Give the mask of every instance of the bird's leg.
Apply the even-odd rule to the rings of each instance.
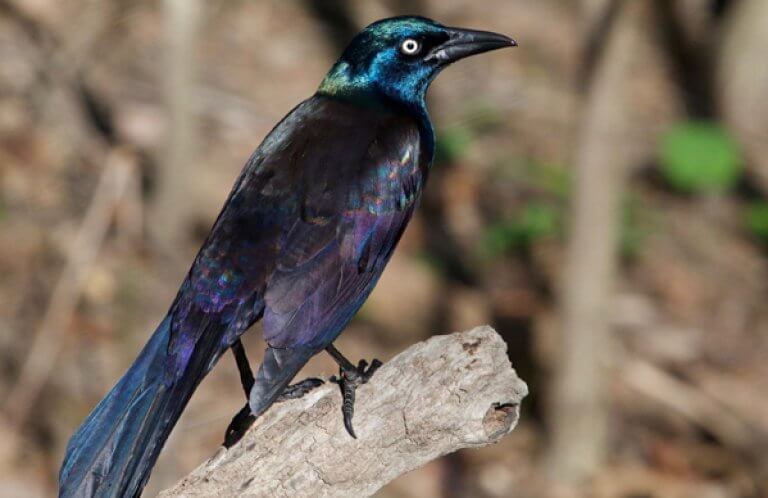
[[[249,395],[255,381],[254,375],[241,340],[238,337],[232,345],[231,349],[235,358],[246,399],[246,404],[235,416],[230,423],[225,433],[224,445],[227,449],[240,440],[245,433],[255,421],[256,417],[252,415],[248,402]]]
[[[253,424],[257,418],[251,413],[250,406],[247,402],[244,406],[235,416],[230,423],[225,433],[225,437],[223,445],[228,448],[238,442]],[[295,384],[288,386],[274,402],[281,402],[300,398],[315,388],[325,383],[321,379],[315,378],[307,378]]]
[[[242,437],[257,419],[251,412],[248,401],[245,405],[235,416],[230,423],[225,433],[224,447],[229,448],[242,438]],[[255,379],[248,359],[241,341],[237,339],[231,347],[236,361],[242,386],[247,400],[254,385]],[[287,387],[274,402],[280,402],[292,399],[297,399],[324,383],[320,378],[308,378]]]
[[[377,359],[373,359],[369,367],[367,360],[361,360],[356,367],[337,350],[333,345],[329,345],[326,350],[334,359],[339,364],[339,377],[331,377],[330,381],[339,384],[343,398],[342,410],[345,428],[352,437],[356,438],[352,423],[354,412],[355,395],[357,387],[368,382],[371,377],[383,363]]]
[[[238,337],[232,345],[231,348],[236,361],[240,377],[241,383],[245,393],[246,399],[248,399],[251,390],[254,384],[255,380],[251,367],[241,340]]]

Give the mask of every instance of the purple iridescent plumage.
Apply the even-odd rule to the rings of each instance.
[[[166,316],[133,365],[78,429],[69,442],[59,478],[60,497],[138,497],[162,447],[198,384],[219,358],[261,316],[268,347],[256,377],[238,356],[238,366],[250,399],[240,414],[256,418],[282,394],[295,374],[314,354],[331,345],[369,295],[399,240],[415,208],[434,153],[434,138],[425,103],[425,92],[436,75],[452,62],[474,54],[516,45],[513,40],[500,34],[447,27],[423,17],[410,16],[380,20],[358,34],[323,80],[316,95],[296,107],[272,131],[248,161]],[[374,371],[361,372],[334,349],[328,349],[342,367],[340,384],[345,397],[344,422],[350,434],[354,389]]]
[[[317,95],[299,105],[278,124],[247,163],[182,286],[168,316],[131,369],[87,419],[70,442],[60,477],[62,496],[127,496],[143,487],[161,447],[197,385],[232,343],[261,316],[269,348],[251,396],[251,407],[258,413],[270,405],[304,363],[336,338],[369,295],[400,238],[418,200],[432,148],[432,131],[408,114],[354,105]],[[140,419],[147,421],[136,427],[114,420],[112,431],[92,436],[113,415],[124,421]],[[141,445],[150,445],[139,459],[127,460],[108,456],[138,452]]]
[[[189,276],[189,286],[179,294],[178,303],[182,323],[193,309],[230,315],[234,333],[221,337],[227,347],[244,326],[248,327],[264,306],[264,335],[271,346],[284,347],[311,345],[322,347],[333,341],[371,290],[409,219],[423,179],[424,166],[419,163],[421,144],[418,125],[413,119],[393,113],[374,112],[322,97],[314,97],[300,106],[280,124],[251,159]],[[181,323],[178,336],[198,333],[193,326],[188,332]],[[330,137],[345,137],[344,141],[336,140],[338,151]],[[355,124],[363,119],[371,125],[364,127]],[[313,120],[299,119],[311,113]],[[293,140],[281,140],[289,133]]]
[[[434,138],[424,99],[429,84],[444,67],[467,56],[516,45],[512,39],[496,33],[448,27],[423,17],[406,16],[377,21],[358,33],[324,79],[315,95],[291,111],[272,131],[248,161],[165,318],[133,365],[78,429],[69,442],[59,478],[60,497],[138,497],[166,439],[198,384],[220,358],[256,320],[263,317],[267,349],[255,380],[246,361],[236,355],[244,387],[249,393],[248,405],[239,414],[255,419],[276,400],[299,370],[314,354],[331,345],[369,295],[399,240],[415,208],[434,154]],[[354,438],[351,422],[355,386],[366,380],[375,368],[361,371],[334,349],[328,349],[342,368],[340,385],[344,395],[344,424]]]

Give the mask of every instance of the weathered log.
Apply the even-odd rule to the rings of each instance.
[[[300,399],[277,404],[262,416],[238,444],[229,449],[223,449],[172,488],[160,493],[162,498],[211,496],[286,497],[355,497],[370,496],[391,480],[440,456],[463,448],[484,446],[497,442],[514,428],[518,420],[520,403],[527,393],[527,385],[518,378],[507,357],[505,342],[488,326],[465,332],[433,337],[409,348],[385,364],[368,383],[358,389],[354,424],[358,439],[350,437],[343,427],[339,388],[329,382]]]

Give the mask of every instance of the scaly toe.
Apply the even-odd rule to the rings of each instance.
[[[300,398],[325,382],[317,378],[307,378],[295,384],[288,386],[279,397],[276,401],[279,402]]]

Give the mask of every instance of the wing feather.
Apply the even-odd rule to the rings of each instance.
[[[422,180],[422,171],[419,165],[419,133],[414,123],[400,120],[394,121],[381,129],[352,177],[342,179],[334,195],[345,200],[342,211],[324,219],[322,227],[306,222],[297,222],[285,240],[301,241],[303,259],[298,263],[290,247],[279,260],[278,269],[271,275],[265,294],[264,337],[273,347],[324,346],[333,341],[354,315],[372,290],[402,234],[413,212]]]
[[[169,349],[183,364],[191,346],[214,340],[227,346],[263,314],[265,338],[273,347],[322,346],[333,340],[363,303],[373,287],[412,214],[423,179],[420,163],[420,134],[415,121],[404,117],[384,114],[315,97],[298,106],[269,135],[247,163],[177,297],[174,308]],[[216,337],[207,337],[201,324],[214,322],[225,332]]]

